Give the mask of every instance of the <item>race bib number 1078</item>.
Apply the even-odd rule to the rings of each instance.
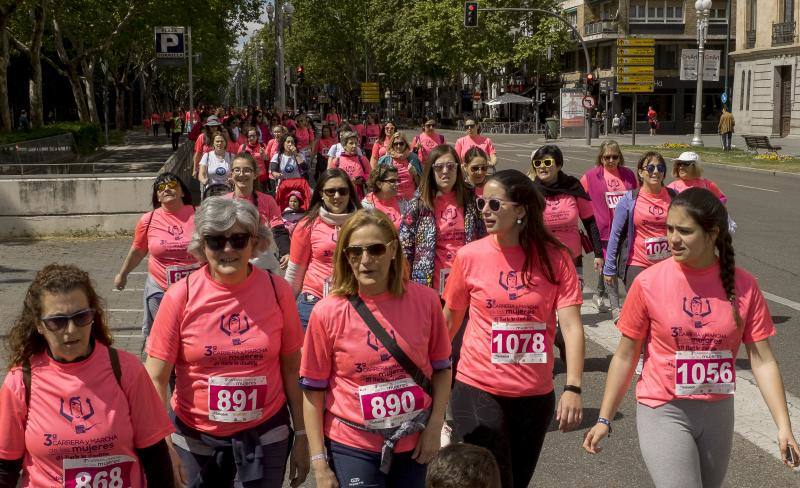
[[[515,323],[496,322],[492,324],[491,341],[491,363],[496,364],[537,363],[548,363],[547,329],[546,324],[533,322]]]

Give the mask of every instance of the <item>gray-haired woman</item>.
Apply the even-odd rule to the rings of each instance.
[[[166,402],[166,387],[171,371],[175,370],[176,381],[171,401],[177,433],[171,438],[173,463],[183,482],[195,487],[230,486],[235,477],[237,487],[281,487],[287,458],[291,449],[291,486],[301,485],[309,469],[308,447],[305,436],[301,394],[297,381],[303,336],[291,289],[286,281],[249,264],[250,258],[264,251],[271,244],[272,236],[253,205],[246,201],[210,196],[196,212],[195,230],[188,250],[205,266],[168,290],[164,297],[148,343],[146,367],[162,399]]]

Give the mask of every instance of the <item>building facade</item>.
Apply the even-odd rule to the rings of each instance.
[[[800,134],[800,106],[798,96],[797,68],[800,63],[800,44],[797,31],[798,13],[794,0],[740,0],[737,10],[737,27],[747,34],[737,40],[735,51],[730,54],[736,63],[733,92],[737,97],[732,106],[734,116],[736,120],[736,131],[741,134],[783,136]]]
[[[696,81],[680,81],[680,65],[682,49],[697,49],[696,13],[693,0],[564,0],[561,5],[563,13],[581,34],[589,49],[591,61],[598,84],[595,93],[599,113],[603,112],[608,120],[616,113],[625,113],[630,131],[634,110],[634,95],[617,93],[615,89],[617,68],[616,43],[619,38],[638,37],[655,39],[655,84],[654,93],[638,94],[636,110],[637,132],[647,132],[646,112],[650,106],[658,113],[659,133],[689,134],[693,132],[696,97]],[[722,105],[721,97],[725,89],[725,74],[726,40],[729,34],[727,5],[731,3],[730,46],[734,47],[736,19],[736,0],[713,0],[706,46],[706,50],[719,50],[721,58],[719,81],[704,81],[702,110],[703,132],[715,131]],[[581,87],[586,74],[585,56],[578,44],[576,49],[564,56],[562,84],[565,88]],[[731,61],[729,69],[729,87],[733,84],[733,65]]]

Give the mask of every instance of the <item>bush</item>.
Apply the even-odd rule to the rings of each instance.
[[[75,122],[59,122],[59,123],[48,125],[39,129],[24,131],[18,131],[4,134],[0,134],[0,144],[8,144],[39,139],[55,136],[67,133],[71,133],[75,141],[78,153],[84,155],[94,152],[96,148],[101,145],[102,135],[102,130],[99,124],[94,124]]]

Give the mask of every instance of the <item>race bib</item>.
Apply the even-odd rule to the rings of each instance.
[[[645,239],[644,243],[646,256],[649,261],[657,262],[665,259],[671,256],[667,237],[654,237]]]
[[[735,371],[734,360],[731,351],[677,351],[675,358],[675,395],[682,396],[704,394],[735,394]]]
[[[624,196],[625,192],[623,191],[609,191],[605,193],[605,198],[608,209],[615,209],[620,199]]]
[[[323,284],[323,298],[328,296],[331,289],[332,282],[332,278],[328,277],[324,279]]]
[[[255,377],[209,377],[208,387],[209,405],[209,419],[220,422],[247,422],[260,419],[262,415],[262,408],[266,401],[267,389],[267,384],[265,375]]]
[[[492,353],[491,362],[495,364],[507,364],[548,363],[548,354],[547,329],[545,323],[527,322],[514,323],[500,322],[492,322],[491,349]]]
[[[421,387],[410,378],[400,380],[359,387],[359,396],[365,427],[378,429],[398,427],[404,422],[416,416],[418,412],[424,408],[424,401],[425,395]]]
[[[452,268],[444,268],[439,271],[439,294],[441,297],[444,293],[447,278],[448,278]]]
[[[188,265],[175,265],[166,267],[166,281],[168,287],[175,283],[179,281],[183,278],[189,275],[200,267],[199,263]]]
[[[367,138],[367,143],[370,145],[374,145],[377,141],[378,137],[376,136],[372,136]]]
[[[116,455],[93,458],[69,459],[63,459],[63,476],[65,488],[131,488],[132,484],[131,474],[135,459],[125,455]]]

